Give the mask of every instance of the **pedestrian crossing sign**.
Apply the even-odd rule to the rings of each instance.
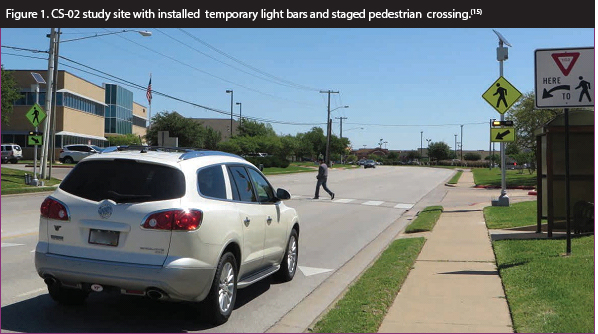
[[[46,115],[46,114],[43,109],[39,104],[36,104],[32,106],[32,107],[25,115],[27,119],[31,122],[34,127],[38,127],[39,124],[45,119]]]
[[[490,86],[482,96],[491,106],[501,114],[503,114],[523,95],[512,85],[502,76],[501,76]]]

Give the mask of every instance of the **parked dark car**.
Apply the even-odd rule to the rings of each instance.
[[[366,160],[364,163],[364,168],[375,168],[376,166],[376,162],[373,160]]]

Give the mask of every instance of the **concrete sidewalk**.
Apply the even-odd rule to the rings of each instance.
[[[485,224],[483,208],[491,205],[491,201],[500,195],[500,189],[486,189],[474,188],[473,173],[465,169],[456,187],[447,186],[448,192],[439,204],[445,208],[433,231],[425,233],[426,241],[419,256],[379,329],[379,333],[513,333],[512,321],[502,285],[496,266],[490,236]],[[528,195],[528,190],[515,190],[507,189],[510,203],[527,200],[535,200],[536,196]],[[397,237],[417,237],[417,234],[402,234]]]

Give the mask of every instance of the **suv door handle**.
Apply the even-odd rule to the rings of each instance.
[[[243,221],[246,227],[250,224],[250,220],[247,216],[244,221]]]
[[[267,224],[270,225],[272,221],[272,219],[269,215],[267,219]]]

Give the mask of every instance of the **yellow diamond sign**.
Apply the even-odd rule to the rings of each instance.
[[[494,82],[482,96],[489,104],[501,114],[504,114],[522,95],[517,89],[508,82],[505,78],[501,76]]]
[[[36,127],[43,121],[46,116],[46,115],[43,109],[39,104],[35,104],[25,115],[27,119],[31,122],[34,127]]]

